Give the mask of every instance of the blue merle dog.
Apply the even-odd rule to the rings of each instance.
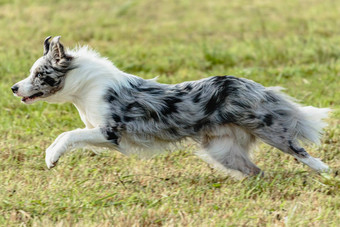
[[[48,37],[44,42],[44,54],[32,66],[29,77],[15,84],[12,88],[14,95],[22,97],[22,103],[30,104],[39,100],[55,103],[71,102],[75,105],[86,128],[62,133],[46,150],[46,163],[49,169],[54,167],[61,156],[68,150],[88,146],[97,146],[115,149],[125,154],[137,153],[150,154],[156,151],[167,149],[169,144],[175,144],[189,138],[195,140],[201,147],[200,157],[217,168],[235,171],[247,176],[260,174],[261,170],[250,160],[249,150],[258,139],[284,152],[292,155],[298,160],[319,172],[329,171],[329,167],[321,161],[309,155],[299,142],[319,143],[322,129],[325,125],[321,120],[327,116],[329,109],[322,109],[311,107],[303,107],[297,104],[289,97],[279,92],[277,88],[268,88],[250,80],[228,76],[218,76],[172,85],[158,83],[153,80],[146,80],[121,71],[105,58],[87,47],[80,47],[73,50],[65,50],[58,37]]]

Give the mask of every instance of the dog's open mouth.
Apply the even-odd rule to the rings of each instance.
[[[45,93],[41,92],[39,92],[37,93],[32,95],[28,97],[24,97],[22,98],[22,102],[27,102],[32,101],[37,98],[43,95]]]

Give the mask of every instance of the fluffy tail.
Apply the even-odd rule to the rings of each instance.
[[[311,143],[320,144],[320,139],[323,133],[323,128],[327,126],[327,123],[322,120],[327,118],[329,113],[332,110],[328,108],[318,108],[310,106],[300,106],[297,100],[293,98],[282,92],[283,88],[279,87],[269,87],[267,89],[273,92],[278,96],[281,101],[280,109],[287,113],[285,121],[288,125],[288,128],[294,129],[293,136],[296,139],[306,143]]]
[[[297,122],[296,129],[296,135],[298,139],[304,142],[310,142],[318,144],[320,144],[320,138],[323,132],[323,128],[328,124],[322,120],[326,118],[328,118],[328,113],[332,110],[328,108],[316,108],[311,106],[307,106],[305,107],[298,107],[301,113]]]

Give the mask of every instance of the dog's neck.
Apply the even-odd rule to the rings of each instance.
[[[98,93],[102,93],[106,88],[111,88],[117,91],[125,87],[129,87],[131,82],[136,78],[135,76],[125,73],[113,65],[112,62],[105,58],[100,57],[99,54],[85,46],[73,50],[69,50],[68,53],[73,59],[70,68],[73,68],[67,74],[63,88],[54,95],[45,100],[48,102],[57,102],[55,103],[71,102],[76,104],[80,100],[96,97]]]
[[[134,80],[135,76],[122,72],[106,59],[100,57],[91,51],[89,52],[80,51],[81,53],[77,52],[73,53],[74,58],[72,64],[73,69],[68,72],[66,76],[64,87],[54,95],[45,100],[48,102],[55,103],[61,103],[70,102],[74,104],[77,108],[83,121],[87,127],[94,127],[99,124],[106,118],[102,115],[107,112],[105,102],[105,94],[109,88],[117,91],[131,86],[130,82]]]

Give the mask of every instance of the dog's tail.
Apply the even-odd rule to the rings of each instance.
[[[281,103],[279,109],[286,114],[284,116],[282,119],[285,122],[281,122],[290,129],[292,134],[292,139],[299,140],[305,143],[311,143],[320,144],[320,139],[323,133],[323,128],[327,126],[327,123],[323,120],[328,117],[328,115],[332,109],[326,108],[318,108],[310,106],[303,106],[299,105],[297,100],[282,92],[283,88],[279,87],[268,87],[267,90],[274,93]]]
[[[290,124],[290,128],[295,130],[293,132],[295,139],[299,140],[305,143],[311,143],[320,144],[320,139],[323,133],[323,128],[327,126],[327,123],[323,120],[328,117],[328,115],[331,110],[330,108],[318,108],[310,106],[302,106],[298,104],[297,100],[293,98],[282,92],[283,88],[279,87],[270,87],[268,89],[277,94],[281,99],[283,103],[286,103],[283,108],[287,108],[286,110],[290,113],[288,116],[290,115],[289,120]]]
[[[322,130],[327,124],[323,119],[327,118],[329,113],[332,110],[328,108],[317,108],[310,106],[303,107],[299,106],[298,109],[300,113],[298,115],[296,127],[295,127],[297,139],[302,141],[305,142],[310,142],[318,144],[320,144],[320,138],[322,134],[323,130]]]

